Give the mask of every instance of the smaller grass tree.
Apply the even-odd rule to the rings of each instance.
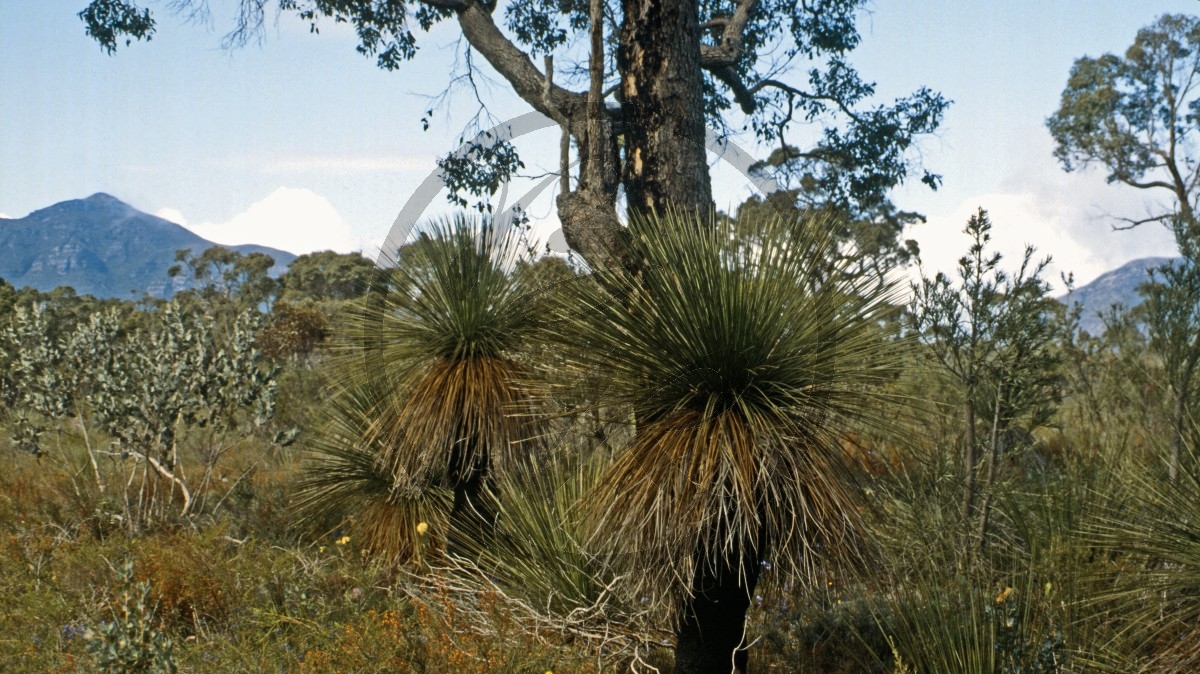
[[[454,532],[473,530],[493,517],[483,494],[490,479],[525,455],[537,435],[537,421],[527,410],[526,369],[517,356],[536,324],[537,308],[533,280],[518,263],[522,249],[518,230],[498,228],[491,220],[460,215],[428,224],[416,241],[400,250],[385,287],[366,296],[351,316],[340,350],[342,382],[331,406],[333,419],[299,500],[308,513],[350,512],[366,502],[371,505],[357,517],[367,548],[404,558],[417,549],[424,534],[446,536],[451,548],[457,547]],[[421,529],[439,523],[437,490],[449,491],[448,531]]]
[[[652,598],[674,615],[676,673],[724,673],[745,668],[744,624],[753,593],[767,559],[781,577],[804,579],[838,557],[856,557],[859,550],[857,501],[842,460],[842,433],[850,419],[873,419],[878,388],[895,370],[878,321],[892,296],[868,280],[841,273],[826,274],[835,244],[820,220],[788,221],[770,217],[734,226],[677,213],[633,218],[628,231],[637,269],[598,269],[588,278],[566,286],[550,333],[564,346],[566,366],[588,381],[601,377],[600,404],[629,408],[637,424],[635,438],[620,451],[587,500],[589,547],[612,552],[616,571],[635,581],[634,596]]]

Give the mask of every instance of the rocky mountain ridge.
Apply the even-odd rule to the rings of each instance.
[[[183,275],[171,279],[166,272],[174,263],[175,251],[185,248],[197,253],[216,245],[177,224],[139,210],[108,194],[98,193],[86,198],[61,202],[15,219],[0,218],[0,278],[17,287],[29,286],[45,292],[59,286],[71,286],[80,294],[135,299],[147,294],[156,297],[168,297],[188,285]],[[276,261],[272,274],[282,273],[296,256],[288,252],[255,244],[226,247],[244,254],[255,252],[267,253]]]
[[[1105,326],[1100,316],[1114,305],[1119,304],[1127,308],[1132,308],[1140,304],[1143,299],[1137,291],[1138,287],[1149,280],[1149,270],[1171,261],[1172,258],[1152,257],[1134,260],[1101,275],[1089,283],[1076,289],[1071,293],[1058,298],[1068,305],[1081,304],[1080,328],[1093,335],[1099,335],[1104,332]]]

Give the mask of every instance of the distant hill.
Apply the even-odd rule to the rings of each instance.
[[[1084,286],[1077,288],[1074,292],[1059,299],[1069,304],[1079,303],[1083,306],[1080,328],[1093,335],[1101,335],[1105,326],[1099,317],[1100,313],[1106,311],[1114,304],[1122,304],[1129,309],[1142,303],[1142,298],[1137,291],[1138,286],[1149,280],[1148,270],[1168,262],[1172,258],[1152,257],[1132,261],[1116,269],[1103,274]]]
[[[167,297],[189,285],[184,277],[169,278],[167,272],[174,262],[175,250],[191,249],[195,254],[216,245],[177,224],[140,211],[108,194],[98,193],[84,199],[64,201],[17,219],[0,218],[0,277],[18,288],[26,285],[45,291],[64,285],[71,286],[80,294],[90,294],[100,297],[139,298],[145,293],[158,297]],[[244,254],[261,251],[276,260],[271,274],[282,273],[296,256],[288,252],[256,245],[226,246]]]

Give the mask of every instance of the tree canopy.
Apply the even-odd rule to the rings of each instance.
[[[470,57],[481,55],[525,103],[560,124],[563,134],[559,214],[568,243],[592,263],[610,258],[623,238],[617,215],[619,187],[631,208],[660,210],[667,206],[709,210],[712,201],[705,145],[707,127],[720,139],[744,130],[776,147],[774,160],[759,168],[822,203],[852,210],[881,208],[891,188],[913,175],[935,189],[942,178],[918,166],[910,150],[920,136],[935,131],[949,102],[926,87],[886,104],[874,101],[875,85],[861,77],[847,58],[862,40],[855,21],[866,0],[690,0],[668,3],[645,0],[536,0],[503,5],[475,0],[238,0],[239,18],[224,40],[233,47],[256,37],[271,9],[309,23],[315,33],[330,21],[355,27],[359,51],[387,70],[397,69],[416,55],[420,42],[416,34],[444,21],[457,22]],[[438,161],[456,202],[480,205],[522,166],[520,155],[503,133],[475,133],[491,126],[486,102],[472,89],[480,108],[473,123],[463,133],[464,145]],[[89,34],[110,54],[124,43],[151,38],[157,28],[153,14],[132,0],[92,0],[80,14]],[[181,0],[170,5],[178,12],[206,12],[205,2]],[[572,144],[579,163],[575,176],[568,176]],[[465,58],[463,68],[478,69],[478,59]],[[446,86],[465,80],[450,73]]]
[[[303,300],[323,301],[328,300],[350,300],[365,294],[371,285],[382,278],[373,262],[357,253],[344,254],[331,251],[321,251],[302,255],[294,260],[279,280],[282,290],[281,299],[293,302]]]
[[[1096,58],[1086,57],[1075,60],[1058,110],[1046,122],[1056,144],[1055,154],[1067,171],[1096,164],[1107,171],[1107,181],[1170,196],[1168,206],[1141,218],[1121,218],[1127,228],[1155,221],[1169,226],[1178,218],[1194,231],[1200,173],[1196,143],[1197,117],[1200,103],[1200,18],[1181,15],[1165,15],[1140,31],[1123,57],[1108,53]]]

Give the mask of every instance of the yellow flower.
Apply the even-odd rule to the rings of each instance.
[[[416,525],[416,530],[419,535],[423,535],[427,533],[429,526],[427,522],[421,522]],[[547,674],[552,674],[551,672]]]
[[[322,554],[325,550],[325,546],[319,546],[318,552]]]
[[[340,546],[344,545],[350,542],[351,538],[349,535],[345,535],[338,539],[337,538],[336,544]]]
[[[1007,586],[1002,592],[997,595],[996,600],[997,603],[1001,603],[1005,601],[1010,597],[1013,592],[1013,588]]]

